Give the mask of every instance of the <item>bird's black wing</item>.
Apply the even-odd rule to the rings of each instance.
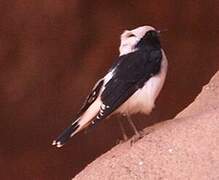
[[[148,51],[138,51],[119,57],[117,65],[114,69],[114,73],[112,78],[108,81],[104,88],[104,90],[101,95],[101,99],[103,104],[96,118],[96,120],[104,119],[105,118],[121,105],[132,95],[139,89],[143,87],[146,81],[158,73],[159,73],[162,59],[162,54],[160,49],[155,49]]]
[[[95,85],[88,96],[87,97],[84,103],[78,113],[78,117],[79,116],[85,112],[96,99],[99,95],[101,89],[103,85],[104,81],[103,79],[100,79]]]

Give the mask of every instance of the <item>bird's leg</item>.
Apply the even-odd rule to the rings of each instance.
[[[127,119],[129,123],[133,129],[136,135],[140,135],[140,133],[138,131],[131,118],[130,115],[127,115]]]
[[[131,118],[129,114],[127,115],[127,119],[129,123],[133,129],[135,133],[135,135],[131,141],[131,144],[136,142],[138,140],[142,138],[143,136],[143,134],[138,131]]]
[[[126,134],[125,129],[122,123],[122,121],[123,120],[119,119],[119,125],[123,136],[123,140],[126,141],[128,140],[128,136]]]

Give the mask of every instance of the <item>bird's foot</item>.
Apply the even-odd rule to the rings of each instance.
[[[122,139],[118,139],[116,142],[116,144],[122,144],[128,141],[129,139],[127,135],[125,134],[123,134],[123,138]]]
[[[139,140],[145,136],[143,135],[145,135],[143,131],[140,131],[132,137],[130,141],[130,144],[131,146]]]
[[[155,130],[152,128],[147,128],[147,129],[142,131],[138,131],[138,133],[137,133],[131,138],[130,143],[131,146],[139,140],[145,136],[149,134]]]
[[[121,144],[127,142],[129,140],[127,136],[126,135],[124,136],[123,134],[123,139],[121,139],[119,140],[119,144]]]

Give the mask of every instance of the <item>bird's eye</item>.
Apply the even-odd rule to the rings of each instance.
[[[129,34],[128,37],[135,37],[135,35],[133,34]]]

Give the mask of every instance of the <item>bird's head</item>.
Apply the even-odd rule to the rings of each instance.
[[[142,26],[132,30],[125,30],[121,35],[121,42],[119,50],[121,55],[127,54],[135,51],[141,48],[146,48],[147,46],[156,47],[160,48],[159,33],[156,29],[150,26]]]

